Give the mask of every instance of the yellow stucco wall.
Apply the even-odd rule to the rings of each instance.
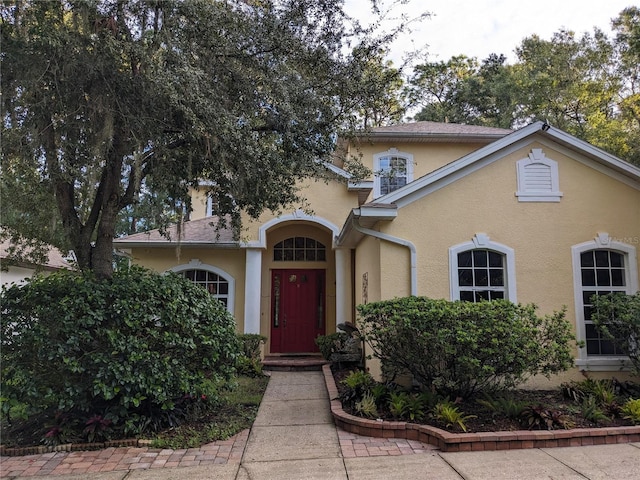
[[[515,249],[517,300],[522,303],[537,303],[542,314],[567,307],[567,318],[575,324],[574,285],[571,246],[592,240],[600,232],[607,232],[613,239],[628,240],[640,248],[640,191],[575,160],[569,152],[536,142],[531,142],[519,150],[399,210],[398,218],[391,222],[379,222],[380,231],[412,241],[416,245],[418,253],[418,295],[450,299],[449,270],[449,247],[470,241],[475,233],[486,233],[491,240]],[[542,148],[547,157],[558,162],[560,189],[564,195],[559,203],[520,203],[514,193],[517,189],[516,162],[528,155],[532,148]],[[394,270],[405,268],[406,262],[399,257],[396,247],[381,248],[382,278],[398,277]],[[383,289],[383,298],[392,298],[396,293],[391,287]],[[577,370],[567,375],[575,378]]]
[[[187,264],[193,260],[199,260],[203,264],[213,266],[226,272],[235,282],[234,308],[233,313],[237,323],[237,331],[241,333],[244,329],[244,312],[245,264],[245,250],[225,249],[183,248],[179,251],[175,248],[136,248],[131,250],[132,262],[146,267],[158,272],[165,272],[175,267]]]

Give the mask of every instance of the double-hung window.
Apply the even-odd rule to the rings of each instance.
[[[473,237],[472,241],[459,244],[449,249],[450,269],[450,288],[452,300],[458,300],[476,302],[487,300],[507,299],[516,302],[515,273],[515,262],[513,249],[501,244],[491,241],[486,234],[478,233]]]
[[[413,180],[413,159],[412,155],[400,152],[395,149],[390,149],[389,151],[378,154],[374,156],[374,171],[375,175],[374,184],[374,193],[376,198],[394,191],[404,186]]]
[[[584,341],[586,347],[581,349],[577,365],[587,365],[591,367],[605,367],[619,364],[626,358],[624,354],[613,342],[602,335],[591,319],[593,309],[592,300],[593,296],[613,293],[632,294],[638,290],[638,279],[636,255],[634,246],[611,240],[607,233],[600,233],[594,241],[572,246],[573,260],[575,301],[578,339]]]

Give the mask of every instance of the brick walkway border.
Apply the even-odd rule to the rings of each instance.
[[[640,426],[540,431],[530,431],[486,432],[457,434],[426,425],[420,425],[404,422],[393,422],[364,419],[344,412],[341,403],[338,399],[338,392],[330,365],[324,365],[323,372],[331,404],[331,410],[336,426],[348,432],[371,437],[400,438],[422,442],[433,446],[444,452],[496,450],[580,446],[640,442]]]

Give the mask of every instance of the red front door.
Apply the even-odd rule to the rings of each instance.
[[[285,270],[272,270],[271,353],[300,353],[319,352],[318,348],[314,341],[317,336],[325,334],[325,270],[299,269],[287,269]]]

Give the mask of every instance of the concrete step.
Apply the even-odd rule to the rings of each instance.
[[[330,362],[318,355],[303,356],[268,356],[263,359],[262,363],[265,370],[278,371],[318,371],[322,370],[322,366]]]

